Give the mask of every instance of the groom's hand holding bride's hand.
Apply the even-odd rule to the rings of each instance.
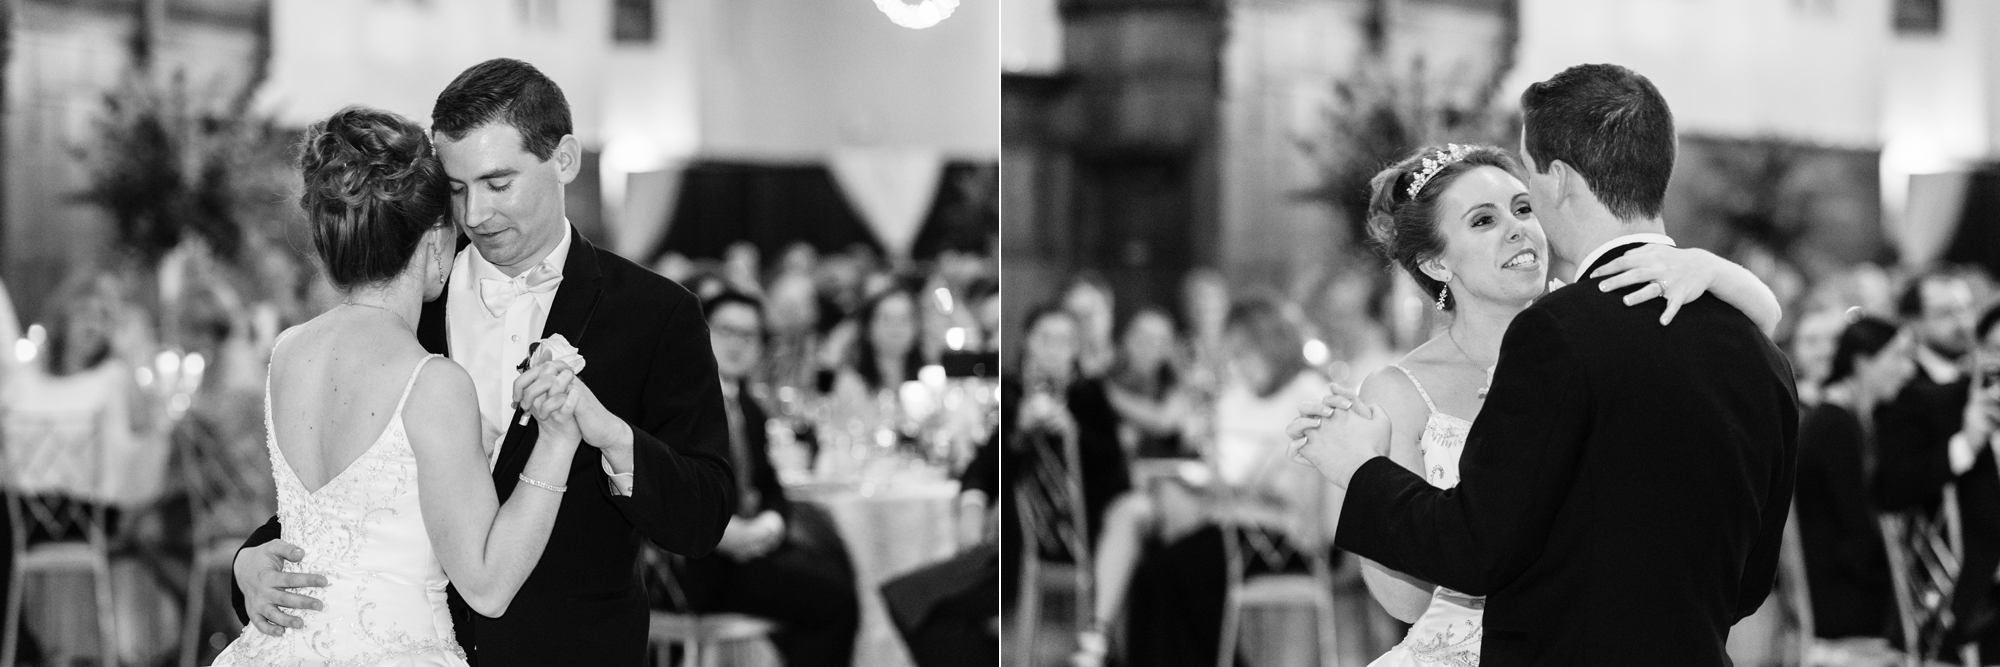
[[[1336,383],[1329,386],[1332,392],[1321,403],[1301,405],[1301,418],[1293,421],[1286,432],[1294,441],[1294,455],[1314,467],[1327,479],[1343,489],[1347,488],[1354,472],[1369,459],[1388,455],[1392,426],[1387,414],[1377,406],[1360,402],[1356,391]]]
[[[566,420],[568,424],[553,424],[558,428],[573,427],[584,443],[602,450],[619,465],[618,449],[623,451],[625,460],[619,469],[630,470],[629,455],[632,439],[630,426],[607,409],[597,398],[587,385],[576,378],[584,364],[582,357],[558,334],[543,341],[529,361],[529,368],[518,377],[513,385],[514,403],[540,420]]]

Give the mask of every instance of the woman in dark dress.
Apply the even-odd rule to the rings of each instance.
[[[1847,326],[1839,338],[1821,403],[1804,414],[1798,440],[1797,514],[1813,614],[1813,634],[1822,639],[1889,637],[1895,618],[1890,571],[1874,504],[1868,491],[1874,471],[1875,449],[1871,427],[1858,416],[1871,414],[1876,406],[1892,398],[1914,371],[1911,339],[1893,324],[1877,318],[1864,317]]]
[[[1060,309],[1046,305],[1032,310],[1026,318],[1018,371],[1003,377],[1001,398],[1002,480],[1007,490],[1002,496],[1002,531],[1004,584],[1003,593],[1010,602],[1019,591],[1014,584],[1019,566],[1021,535],[1018,513],[1022,494],[1017,492],[1039,464],[1036,453],[1045,439],[1074,434],[1078,445],[1087,531],[1084,544],[1095,545],[1106,507],[1131,486],[1127,462],[1118,440],[1118,417],[1107,397],[1103,382],[1082,376],[1078,363],[1082,332],[1075,317]],[[1045,559],[1071,561],[1075,556],[1059,545],[1042,544]]]
[[[1107,377],[1107,393],[1127,432],[1127,453],[1137,458],[1176,458],[1194,456],[1183,443],[1182,430],[1185,416],[1192,407],[1180,388],[1175,356],[1178,346],[1176,326],[1171,316],[1157,306],[1140,309],[1126,321],[1119,337],[1120,345],[1117,357]]]

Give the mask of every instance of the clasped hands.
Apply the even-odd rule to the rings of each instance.
[[[1388,415],[1378,406],[1361,402],[1356,391],[1335,382],[1329,386],[1331,393],[1320,401],[1299,404],[1299,416],[1288,425],[1286,433],[1291,440],[1294,458],[1314,467],[1329,481],[1343,489],[1347,488],[1355,471],[1371,458],[1388,455],[1392,425]]]

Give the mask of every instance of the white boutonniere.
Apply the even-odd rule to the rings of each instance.
[[[534,366],[553,361],[564,364],[574,374],[579,374],[586,367],[586,362],[577,349],[559,333],[534,343],[529,358],[522,363],[518,370],[525,372]],[[520,425],[526,425],[530,416],[524,413],[520,417]]]
[[[537,352],[531,357],[531,364],[537,364],[547,361],[555,361],[563,363],[570,368],[572,373],[580,373],[585,367],[586,362],[577,349],[572,345],[560,334],[555,334],[538,342]]]

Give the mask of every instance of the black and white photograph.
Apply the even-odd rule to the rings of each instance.
[[[6,499],[2,665],[468,665],[901,666],[998,663],[1000,3],[988,0],[11,0],[0,2],[5,178],[0,184],[0,487]]]
[[[1989,210],[2000,189],[2000,12],[1988,2],[1946,0],[1008,0],[1002,34],[1003,478],[1003,656],[1015,666],[1320,665],[2000,665],[2000,470],[1993,465],[2000,410],[2000,227]]]

